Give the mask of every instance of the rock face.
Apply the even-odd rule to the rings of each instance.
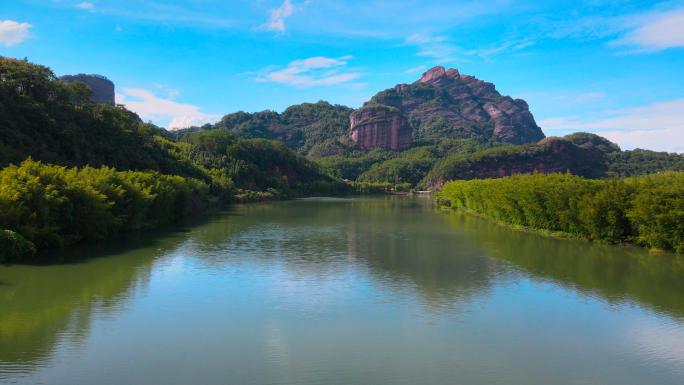
[[[69,84],[75,81],[81,81],[90,87],[93,91],[93,97],[91,98],[94,102],[107,104],[111,106],[115,106],[115,90],[114,83],[105,77],[100,75],[93,75],[80,74],[76,75],[66,75],[59,78],[64,84]]]
[[[517,144],[536,142],[546,137],[536,123],[527,103],[523,100],[501,95],[492,83],[485,82],[472,76],[462,74],[456,69],[445,70],[441,65],[429,70],[417,81],[412,84],[401,84],[376,94],[366,105],[380,104],[395,107],[403,114],[416,119],[422,130],[423,125],[443,118],[452,126],[446,135],[455,138],[466,138],[474,134],[489,139]]]
[[[537,143],[531,144],[508,151],[503,151],[498,154],[494,152],[487,154],[474,154],[457,159],[451,162],[446,162],[438,169],[433,169],[426,178],[426,186],[431,189],[441,188],[446,181],[457,180],[486,179],[495,179],[522,173],[531,174],[535,172],[544,173],[564,173],[568,171],[575,175],[579,175],[591,179],[597,179],[605,176],[607,169],[607,161],[606,152],[599,147],[592,144],[578,145],[568,138],[549,137]]]
[[[412,141],[412,130],[406,118],[395,108],[379,105],[374,105],[361,108],[351,114],[350,138],[362,148],[378,147],[384,149],[396,149],[409,147]]]

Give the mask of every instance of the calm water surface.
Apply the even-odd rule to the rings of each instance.
[[[61,263],[0,266],[0,383],[39,384],[508,384],[625,384],[684,383],[684,261],[671,254],[651,254],[641,249],[597,245],[581,241],[557,239],[508,229],[468,215],[436,212],[429,197],[382,197],[378,198],[316,199],[241,206],[191,225],[161,233],[122,238],[111,243],[72,249],[56,257]]]

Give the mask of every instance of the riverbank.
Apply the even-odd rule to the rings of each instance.
[[[280,200],[313,196],[391,194],[409,186],[386,183],[349,183],[335,180],[298,183],[291,189],[288,183],[283,183],[280,189],[272,188],[261,191],[237,189],[230,179],[215,178],[209,183],[199,179],[163,174],[153,171],[119,171],[108,167],[94,168],[90,167],[70,168],[40,163],[29,158],[19,166],[12,165],[0,171],[0,262],[31,257],[39,250],[61,248],[86,241],[105,240],[110,234],[148,230],[230,204]]]
[[[594,240],[571,233],[560,231],[556,231],[545,229],[541,229],[518,225],[514,225],[492,219],[476,212],[461,208],[454,208],[443,206],[439,209],[446,213],[458,212],[493,223],[499,226],[506,227],[518,231],[526,232],[556,238],[565,238],[578,241],[582,241],[599,244],[611,245],[632,248],[642,248],[644,247],[631,242],[615,243],[607,242],[600,240]],[[672,251],[666,251],[653,248],[647,248],[649,253],[672,253]]]
[[[387,195],[293,200],[271,203],[232,205],[227,210],[150,232],[114,235],[111,242],[95,242],[60,250],[30,263],[0,264],[0,383],[32,384],[43,383],[87,384],[188,383],[273,383],[283,379],[296,384],[339,383],[403,383],[451,383],[455,377],[472,384],[490,384],[494,378],[506,383],[546,384],[567,378],[585,383],[681,383],[684,376],[671,345],[684,333],[684,258],[668,255],[651,259],[644,248],[627,249],[558,239],[510,229],[457,212],[447,216],[435,211],[432,199],[418,195],[411,197]]]
[[[656,251],[684,252],[684,228],[680,227],[684,220],[684,173],[670,172],[641,177],[618,180],[590,180],[567,174],[539,174],[529,175],[521,174],[499,179],[460,181],[447,182],[436,198],[440,207],[461,209],[510,226],[594,241],[599,243],[640,245]]]

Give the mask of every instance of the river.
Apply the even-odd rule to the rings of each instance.
[[[436,210],[430,197],[386,196],[378,197],[320,198],[237,206],[194,222],[150,234],[124,236],[105,243],[81,246],[42,257],[33,263],[0,266],[0,383],[17,384],[577,384],[661,384],[684,383],[684,260],[672,254],[653,254],[644,249],[603,245],[518,231],[458,212],[444,213]]]

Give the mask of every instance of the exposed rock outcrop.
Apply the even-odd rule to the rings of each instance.
[[[396,149],[409,147],[412,141],[411,128],[405,116],[399,112],[396,108],[379,105],[374,105],[361,108],[350,115],[350,138],[361,147],[366,148],[377,147],[385,149]]]
[[[431,189],[441,188],[446,181],[480,179],[491,179],[504,177],[522,173],[531,174],[535,172],[544,173],[564,173],[568,171],[575,175],[580,175],[587,178],[601,178],[607,169],[606,162],[606,153],[602,148],[592,145],[578,145],[572,142],[571,138],[548,137],[538,143],[517,147],[503,147],[485,152],[464,155],[447,159],[430,171],[425,180],[425,186]]]
[[[91,100],[98,103],[104,103],[115,107],[115,88],[114,83],[105,77],[100,75],[93,75],[79,74],[77,75],[66,75],[59,78],[64,84],[69,84],[75,81],[80,81],[86,84],[92,89],[93,93]]]
[[[536,142],[546,137],[537,125],[527,103],[523,100],[501,95],[492,83],[485,82],[469,75],[460,74],[457,69],[446,70],[441,66],[427,70],[419,80],[412,84],[401,84],[377,94],[365,105],[379,104],[396,107],[401,113],[417,119],[420,124],[437,119],[444,119],[454,126],[453,132],[458,132],[461,137],[467,137],[474,134],[499,141],[517,144]]]

